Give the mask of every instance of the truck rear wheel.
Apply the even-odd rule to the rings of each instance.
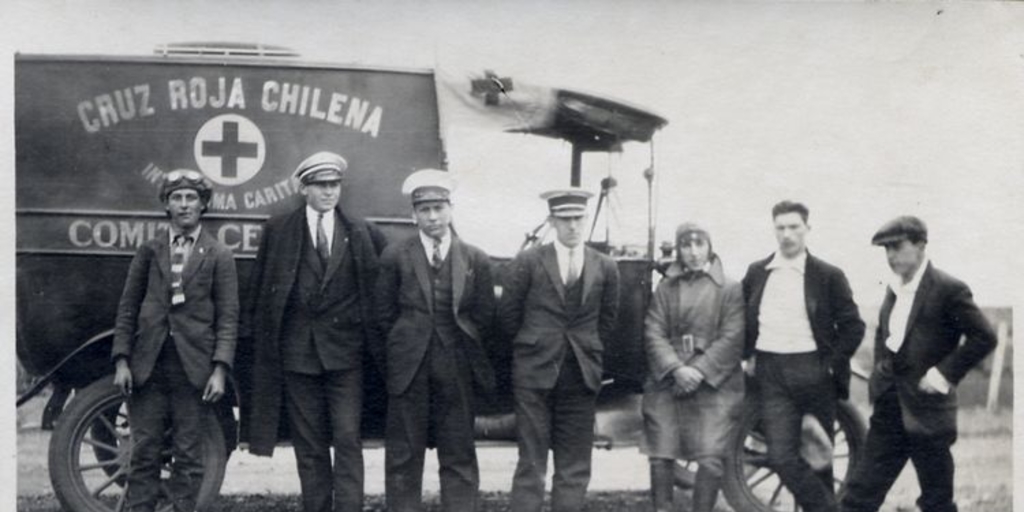
[[[768,462],[766,442],[760,427],[760,408],[748,401],[739,431],[727,458],[723,491],[727,501],[738,512],[753,512],[796,511],[801,510]],[[865,421],[854,405],[847,401],[839,401],[836,411],[836,421],[834,426],[833,465],[834,479],[837,496],[843,491],[844,484],[861,455],[867,429]]]
[[[112,384],[109,376],[78,390],[59,420],[51,436],[48,458],[49,472],[54,491],[64,509],[73,512],[119,512],[125,509],[125,489],[130,450],[130,425],[124,398]],[[213,415],[209,415],[210,427],[205,429],[203,462],[204,466],[204,477],[198,497],[198,509],[203,510],[213,503],[223,481],[227,455],[225,439]],[[162,502],[157,510],[170,510],[170,504]],[[167,463],[161,477],[166,479],[169,473]],[[164,461],[170,462],[169,452]]]

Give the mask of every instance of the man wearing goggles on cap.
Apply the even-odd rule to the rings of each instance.
[[[293,174],[306,203],[294,211],[268,220],[264,228],[260,247],[249,285],[250,303],[243,317],[243,337],[253,341],[253,398],[247,414],[252,454],[271,456],[276,444],[283,403],[296,456],[305,512],[362,511],[364,473],[360,432],[364,347],[372,350],[380,345],[372,317],[371,301],[373,285],[378,269],[378,256],[385,243],[383,236],[374,226],[345,214],[339,206],[346,160],[333,152],[318,152],[300,163]]]
[[[224,395],[226,376],[234,360],[239,305],[235,264],[230,250],[201,228],[200,217],[207,208],[212,193],[210,182],[197,171],[181,170],[166,174],[159,195],[171,222],[167,233],[148,241],[138,250],[130,266],[118,310],[112,354],[116,366],[114,383],[128,398],[132,441],[131,462],[127,482],[127,506],[132,511],[154,511],[160,492],[160,477],[166,432],[172,435],[171,473],[166,490],[175,512],[192,512],[203,477],[202,440],[210,404]]]

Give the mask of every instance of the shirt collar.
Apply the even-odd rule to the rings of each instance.
[[[806,262],[808,253],[805,249],[796,257],[791,259],[785,257],[778,252],[775,253],[765,268],[768,270],[783,269],[790,269],[795,270],[801,274],[805,274]]]
[[[425,234],[422,230],[418,230],[419,237],[424,247],[428,252],[432,252],[435,239]],[[452,232],[450,227],[445,234],[441,237],[440,243],[442,254],[446,254],[448,249],[450,246],[452,238]]]
[[[168,229],[169,239],[170,243],[173,244],[177,235],[185,234],[175,228],[172,223]],[[201,232],[201,223],[192,231],[186,235],[192,237],[193,244],[198,240]]]
[[[930,260],[926,256],[910,281],[904,284],[900,275],[893,273],[891,275],[890,288],[896,293],[900,292],[911,293],[915,293],[919,286],[926,268],[930,264]]]
[[[560,242],[559,240],[555,239],[553,243],[557,254],[562,258],[568,258],[571,250],[574,254],[578,255],[582,254],[583,247],[582,243],[574,248],[570,248]]]
[[[320,214],[323,213],[325,221],[329,218],[333,219],[332,209],[325,212],[320,212],[308,205],[306,205],[306,215],[308,220],[315,222]]]

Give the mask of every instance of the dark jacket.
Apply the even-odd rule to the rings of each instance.
[[[875,338],[875,368],[869,383],[870,395],[872,402],[894,385],[897,390],[905,428],[909,432],[928,435],[956,434],[957,397],[955,387],[947,394],[926,394],[917,389],[920,380],[930,368],[935,367],[951,384],[955,385],[996,347],[996,337],[989,323],[973,300],[971,290],[965,283],[935,268],[929,263],[917,289],[908,319],[904,342],[895,356],[884,344],[889,336],[889,320],[896,298],[892,290],[888,289],[881,310]],[[962,335],[966,340],[960,343]]]
[[[148,381],[165,340],[171,335],[189,382],[202,390],[212,372],[214,363],[219,362],[230,368],[234,361],[239,310],[236,268],[230,251],[203,229],[195,242],[182,275],[186,303],[171,307],[170,241],[164,231],[140,247],[131,263],[119,304],[112,351],[112,358],[127,357],[135,386],[141,386]]]
[[[271,455],[277,442],[282,396],[282,366],[280,347],[281,326],[287,303],[296,284],[304,239],[308,230],[305,214],[305,205],[293,212],[272,218],[264,226],[258,255],[250,277],[247,309],[243,315],[241,338],[252,340],[253,365],[252,370],[251,407],[244,408],[250,412],[247,424],[252,454]],[[378,336],[372,317],[372,292],[378,269],[378,256],[386,243],[382,234],[373,226],[361,220],[346,217],[338,207],[337,214],[348,236],[348,244],[345,250],[350,251],[360,298],[359,309],[356,313],[332,311],[330,302],[322,302],[318,306],[321,315],[344,315],[348,323],[358,322],[362,326],[366,347],[378,361],[380,356],[372,352]],[[337,280],[327,278],[325,287],[336,285]],[[323,296],[331,297],[329,291]]]
[[[852,291],[842,270],[808,253],[806,260],[804,276],[804,288],[806,308],[814,340],[821,357],[831,365],[837,398],[844,399],[849,397],[850,368],[849,361],[864,338],[865,324],[859,314],[858,308],[852,297]],[[769,273],[766,268],[774,255],[751,264],[742,282],[743,292],[746,303],[746,338],[744,358],[750,357],[754,352],[759,333],[759,318],[761,301]]]
[[[590,248],[585,249],[582,279],[582,300],[574,315],[566,303],[564,286],[559,270],[555,248],[551,243],[520,253],[510,264],[499,309],[499,319],[503,330],[513,344],[513,385],[538,389],[553,389],[558,376],[560,361],[567,343],[575,355],[588,388],[596,392],[601,388],[605,340],[609,340],[616,324],[619,302],[619,272],[614,260]]]
[[[386,342],[385,361],[388,392],[392,395],[402,394],[409,386],[423,360],[432,334],[433,306],[430,269],[420,237],[416,234],[387,248],[381,258],[381,269],[376,283],[375,308],[379,331],[385,335],[380,341]],[[475,382],[483,393],[493,392],[495,379],[487,354],[486,345],[491,336],[495,305],[493,280],[488,256],[481,250],[453,236],[448,256],[451,266],[454,320],[464,336],[462,348],[470,364]]]

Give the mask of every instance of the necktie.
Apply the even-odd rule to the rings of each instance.
[[[443,262],[443,258],[441,252],[441,240],[437,239],[433,239],[433,248],[431,264],[435,269],[439,269]]]
[[[317,224],[316,245],[316,249],[322,263],[326,263],[330,257],[330,253],[328,245],[327,237],[323,222],[324,213],[320,212],[318,216]]]
[[[171,283],[172,295],[171,301],[172,305],[179,305],[185,303],[185,296],[183,288],[183,278],[182,276],[187,257],[188,246],[192,244],[192,237],[178,234],[174,238],[171,253],[171,273],[172,281]]]
[[[569,252],[568,268],[565,286],[569,287],[573,285],[578,280],[579,274],[578,266],[576,262],[575,251],[571,249]]]

